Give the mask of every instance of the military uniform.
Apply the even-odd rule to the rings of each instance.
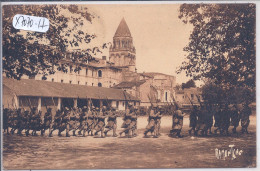
[[[244,133],[244,132],[248,133],[248,129],[247,131],[250,121],[250,120],[249,118],[252,113],[252,111],[250,107],[249,108],[248,104],[244,104],[243,107],[242,111],[241,112],[241,124],[242,128],[241,132]]]
[[[18,129],[18,116],[21,111],[20,107],[18,110],[11,110],[10,113],[11,129],[10,133],[13,134],[14,134],[15,130]]]
[[[32,131],[32,135],[36,136],[37,135],[37,131],[40,131],[41,130],[40,125],[41,127],[41,111],[38,112],[36,108],[33,108],[31,114],[30,123]]]
[[[137,131],[137,108],[134,108],[134,111],[132,115],[131,116],[131,122],[130,127],[132,134],[132,136],[137,136],[136,129]]]
[[[108,111],[108,116],[106,128],[108,129],[104,131],[105,135],[107,135],[108,131],[113,130],[113,137],[116,137],[117,136],[116,132],[117,124],[117,115],[115,109],[112,109],[112,111]]]
[[[191,136],[191,134],[192,130],[195,134],[195,130],[197,123],[197,119],[198,111],[197,106],[194,106],[191,112],[189,117],[190,121],[189,127],[192,128],[188,131]]]
[[[211,133],[212,135],[212,133],[211,129],[213,125],[213,114],[214,116],[213,111],[213,109],[211,105],[209,106],[207,106],[207,110],[205,112],[205,116],[206,128],[205,132],[206,136],[208,131],[210,135]]]
[[[103,111],[100,111],[98,115],[97,116],[97,124],[95,126],[96,133],[94,134],[97,135],[99,131],[100,133],[101,131],[101,137],[104,138],[104,134],[105,122],[105,117],[106,119],[105,112],[106,112],[104,108],[103,107]]]
[[[216,135],[217,131],[220,131],[221,127],[221,111],[222,113],[221,105],[218,109],[218,111],[214,113],[214,119],[215,123],[214,121],[214,126],[216,129],[215,128],[214,132]]]
[[[127,109],[126,110],[125,115],[123,119],[124,122],[123,123],[121,127],[122,128],[126,128],[118,134],[120,134],[120,136],[124,133],[129,137],[130,137],[129,132],[130,134],[130,127],[131,129],[130,125],[132,121],[131,119],[133,110],[130,110],[129,108]]]
[[[162,108],[159,108],[159,110],[156,115],[155,120],[155,137],[158,137],[160,134],[160,129],[161,119],[163,112]]]
[[[8,108],[5,108],[3,111],[3,128],[5,133],[6,131],[9,136],[9,132],[10,120],[9,115],[10,113]]]
[[[238,127],[240,119],[239,113],[239,109],[238,109],[237,105],[233,105],[231,112],[231,116],[230,114],[231,120],[231,126],[233,126],[232,132],[235,133],[236,133],[236,128]]]
[[[221,126],[220,133],[223,134],[229,135],[228,128],[229,130],[230,122],[230,114],[231,110],[230,112],[228,105],[225,105],[225,107],[222,111],[220,117],[221,115],[221,124],[220,124]]]
[[[178,109],[177,109],[174,114],[172,120],[173,124],[172,125],[172,131],[171,129],[170,134],[175,135],[181,138],[182,137],[180,133],[181,133],[182,128],[183,124],[183,119],[184,115],[182,111]]]
[[[80,121],[79,110],[75,108],[74,107],[71,111],[70,122],[69,120],[70,130],[74,131],[73,132],[73,136],[76,136],[76,131],[78,128],[80,124],[79,119]]]
[[[30,112],[26,110],[21,113],[24,113],[23,116],[23,121],[24,129],[26,129],[25,133],[27,137],[28,135],[29,137],[29,132],[31,128],[30,117],[31,119]]]
[[[156,108],[154,106],[150,111],[150,113],[148,119],[148,126],[147,124],[146,129],[144,133],[144,136],[147,136],[148,131],[149,132],[153,133],[155,129],[155,125],[156,125],[155,123],[156,121],[155,122],[156,118],[157,115],[155,114],[156,110],[155,112]]]
[[[17,132],[18,135],[22,135],[22,130],[24,129],[23,126],[24,128],[23,121],[23,117],[24,111],[23,113],[21,109],[18,109],[17,112],[17,114],[15,118],[17,120],[16,124],[17,122],[16,128],[18,129]]]
[[[88,135],[90,131],[91,132],[91,136],[93,136],[93,131],[95,127],[96,121],[95,111],[96,112],[94,108],[93,108],[92,112],[90,109],[87,113],[87,124],[88,130],[87,128],[88,131]]]
[[[62,118],[63,112],[61,110],[57,110],[55,115],[53,119],[53,121],[51,125],[52,128],[50,129],[49,136],[52,137],[52,135],[53,131],[57,129],[59,130],[58,135],[59,136],[61,136],[61,132],[66,129],[65,128],[64,124],[62,124]]]
[[[45,134],[45,130],[49,128],[49,133],[52,129],[52,108],[48,108],[47,111],[44,116],[44,119],[42,128],[41,135],[44,135]]]
[[[69,108],[65,107],[65,109],[62,119],[62,124],[65,124],[66,130],[66,137],[70,137],[69,130],[70,132],[70,124],[71,110],[70,112]]]
[[[78,134],[81,135],[81,131],[83,130],[83,135],[85,138],[85,134],[86,132],[88,127],[87,126],[87,118],[88,120],[87,116],[88,118],[87,114],[87,110],[88,110],[86,106],[84,106],[82,111],[80,113],[80,120],[79,118],[80,126],[80,132],[79,130]]]
[[[207,132],[207,112],[204,106],[202,106],[198,113],[198,118],[196,128],[195,135],[198,135],[200,131],[201,136],[202,135],[205,135]]]

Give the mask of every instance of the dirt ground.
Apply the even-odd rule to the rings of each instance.
[[[89,136],[85,137],[78,136],[74,137],[65,137],[65,132],[63,132],[63,137],[58,137],[56,131],[53,137],[41,136],[34,137],[29,135],[29,137],[3,134],[3,169],[86,169],[141,168],[221,168],[256,167],[256,116],[252,115],[250,119],[249,134],[243,134],[238,133],[227,137],[218,135],[206,137],[192,137],[188,136],[189,122],[188,115],[184,119],[184,126],[182,132],[184,138],[172,138],[168,136],[169,131],[171,128],[171,116],[162,117],[161,128],[161,136],[158,138],[143,138],[143,134],[147,121],[147,117],[138,117],[138,136],[134,138],[120,138],[111,137],[112,132],[109,132],[109,137],[103,138]],[[215,149],[224,150],[230,149],[228,145],[235,145],[234,148],[243,151],[241,155],[237,155],[233,161],[230,156],[225,159],[217,159],[215,155]],[[122,123],[122,119],[118,117],[118,128]],[[242,127],[238,127],[239,132]],[[117,132],[121,131],[120,127]]]

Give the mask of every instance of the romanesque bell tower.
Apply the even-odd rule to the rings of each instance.
[[[120,23],[117,29],[113,38],[113,44],[110,48],[109,55],[109,59],[111,63],[112,61],[115,65],[116,66],[128,67],[128,70],[134,72],[135,72],[136,58],[136,53],[135,48],[133,45],[133,39],[132,37],[129,29],[124,18],[123,18]]]

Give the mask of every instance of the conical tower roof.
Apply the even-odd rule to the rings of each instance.
[[[129,29],[124,18],[123,18],[120,23],[118,27],[114,36],[115,37],[131,37],[131,34]]]

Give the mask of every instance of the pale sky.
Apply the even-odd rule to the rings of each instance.
[[[186,77],[184,72],[181,74],[176,75],[176,68],[180,66],[185,57],[186,52],[182,50],[188,43],[190,34],[193,26],[185,24],[178,18],[179,10],[179,4],[138,4],[118,5],[120,4],[92,5],[89,4],[84,6],[88,7],[89,11],[96,16],[100,16],[94,19],[92,24],[87,24],[83,27],[89,31],[96,33],[98,36],[95,41],[101,44],[105,42],[111,42],[118,26],[122,18],[124,17],[132,35],[134,45],[136,49],[136,66],[138,72],[158,72],[176,76],[177,83],[187,82],[190,78]],[[102,54],[108,56],[108,49]]]

